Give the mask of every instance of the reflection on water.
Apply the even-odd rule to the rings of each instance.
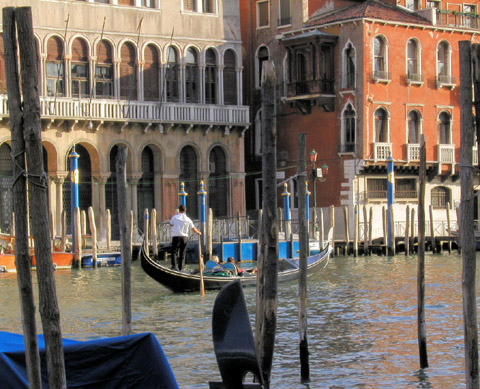
[[[416,280],[417,264],[416,257],[335,257],[325,270],[309,277],[308,312],[308,338],[310,354],[311,388],[367,387],[412,388],[449,388],[464,387],[463,327],[461,293],[461,257],[456,255],[426,255],[426,312],[427,342],[430,368],[419,370],[416,317],[417,313]],[[207,388],[209,380],[220,380],[211,339],[211,313],[216,292],[208,292],[203,300],[196,294],[173,294],[149,278],[142,270],[138,262],[134,262],[132,274],[133,332],[153,332],[161,343],[181,388]],[[121,268],[99,268],[56,272],[56,282],[64,337],[82,340],[121,335]],[[297,283],[291,282],[280,286],[276,344],[272,377],[272,387],[299,388],[308,386],[300,384],[298,340]],[[0,275],[0,302],[3,310],[0,316],[0,330],[21,332],[18,292],[15,274]],[[245,293],[253,325],[255,289],[247,288]],[[38,329],[41,322],[37,314]]]

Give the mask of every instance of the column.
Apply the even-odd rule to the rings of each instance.
[[[243,79],[242,75],[243,67],[237,67],[236,69],[237,83],[237,105],[241,106],[242,104],[243,106]]]
[[[134,219],[134,225],[138,225],[138,201],[137,192],[139,180],[141,179],[141,173],[134,173],[129,176],[127,180],[129,187],[130,185],[130,190],[131,208],[129,208],[133,211]],[[143,209],[142,211],[142,215],[141,215],[143,218]]]
[[[179,102],[181,103],[185,103],[186,101],[185,81],[185,74],[186,68],[185,64],[180,64],[179,67],[179,81],[178,79],[179,87]]]
[[[205,66],[203,65],[199,65],[199,100],[200,104],[205,104]]]
[[[51,207],[55,209],[56,225],[56,231],[58,235],[61,232],[62,226],[62,216],[61,218],[63,207],[63,185],[68,173],[66,172],[58,172],[56,177],[52,178],[55,184],[55,207]]]
[[[95,210],[95,216],[97,228],[98,241],[99,240],[103,241],[106,240],[106,225],[105,220],[106,208],[106,204],[105,189],[107,181],[111,173],[109,172],[107,173],[100,173],[99,175],[92,177],[97,184],[98,188],[98,210]]]
[[[223,105],[224,103],[224,76],[223,78],[224,72],[224,65],[220,65],[217,67],[218,77],[217,93],[218,99],[217,104]]]
[[[120,67],[121,59],[117,58],[113,60],[114,64],[114,68],[115,74],[114,72],[115,77],[114,82],[114,95],[116,100],[120,100]]]
[[[137,76],[137,88],[138,92],[137,95],[137,99],[140,101],[144,101],[144,87],[143,89],[144,81],[144,66],[145,62],[144,60],[140,60],[138,61],[137,62],[137,70],[136,68]]]

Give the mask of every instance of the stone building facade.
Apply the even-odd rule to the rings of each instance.
[[[169,220],[178,205],[179,184],[184,181],[189,213],[192,218],[198,218],[197,192],[203,179],[207,193],[207,204],[218,218],[245,214],[244,135],[249,126],[249,109],[243,105],[241,41],[238,1],[217,0],[99,0],[80,1],[64,0],[5,0],[1,6],[28,6],[32,7],[34,30],[38,53],[38,67],[45,169],[50,179],[49,205],[55,216],[58,232],[62,209],[70,209],[70,181],[68,156],[74,146],[80,157],[80,208],[85,209],[92,205],[99,216],[109,208],[112,212],[114,235],[116,219],[115,159],[118,145],[126,145],[128,149],[127,174],[129,208],[133,210],[136,224],[143,228],[143,210],[155,208],[160,221]],[[0,44],[0,203],[1,231],[9,231],[11,208],[11,178],[9,116],[5,80],[3,48]],[[103,232],[103,219],[99,217],[98,223]]]

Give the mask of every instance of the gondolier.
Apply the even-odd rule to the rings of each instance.
[[[195,227],[192,221],[186,214],[186,206],[182,204],[178,207],[179,213],[173,216],[170,221],[170,225],[172,226],[172,240],[171,263],[172,269],[181,271],[185,265],[186,247],[190,230],[193,230],[197,235],[201,235],[201,231],[196,228]]]

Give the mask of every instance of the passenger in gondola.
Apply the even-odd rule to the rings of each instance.
[[[233,264],[234,268],[235,267],[237,275],[242,276],[244,275],[244,269],[240,268],[233,257],[228,257],[226,262],[229,263]]]

